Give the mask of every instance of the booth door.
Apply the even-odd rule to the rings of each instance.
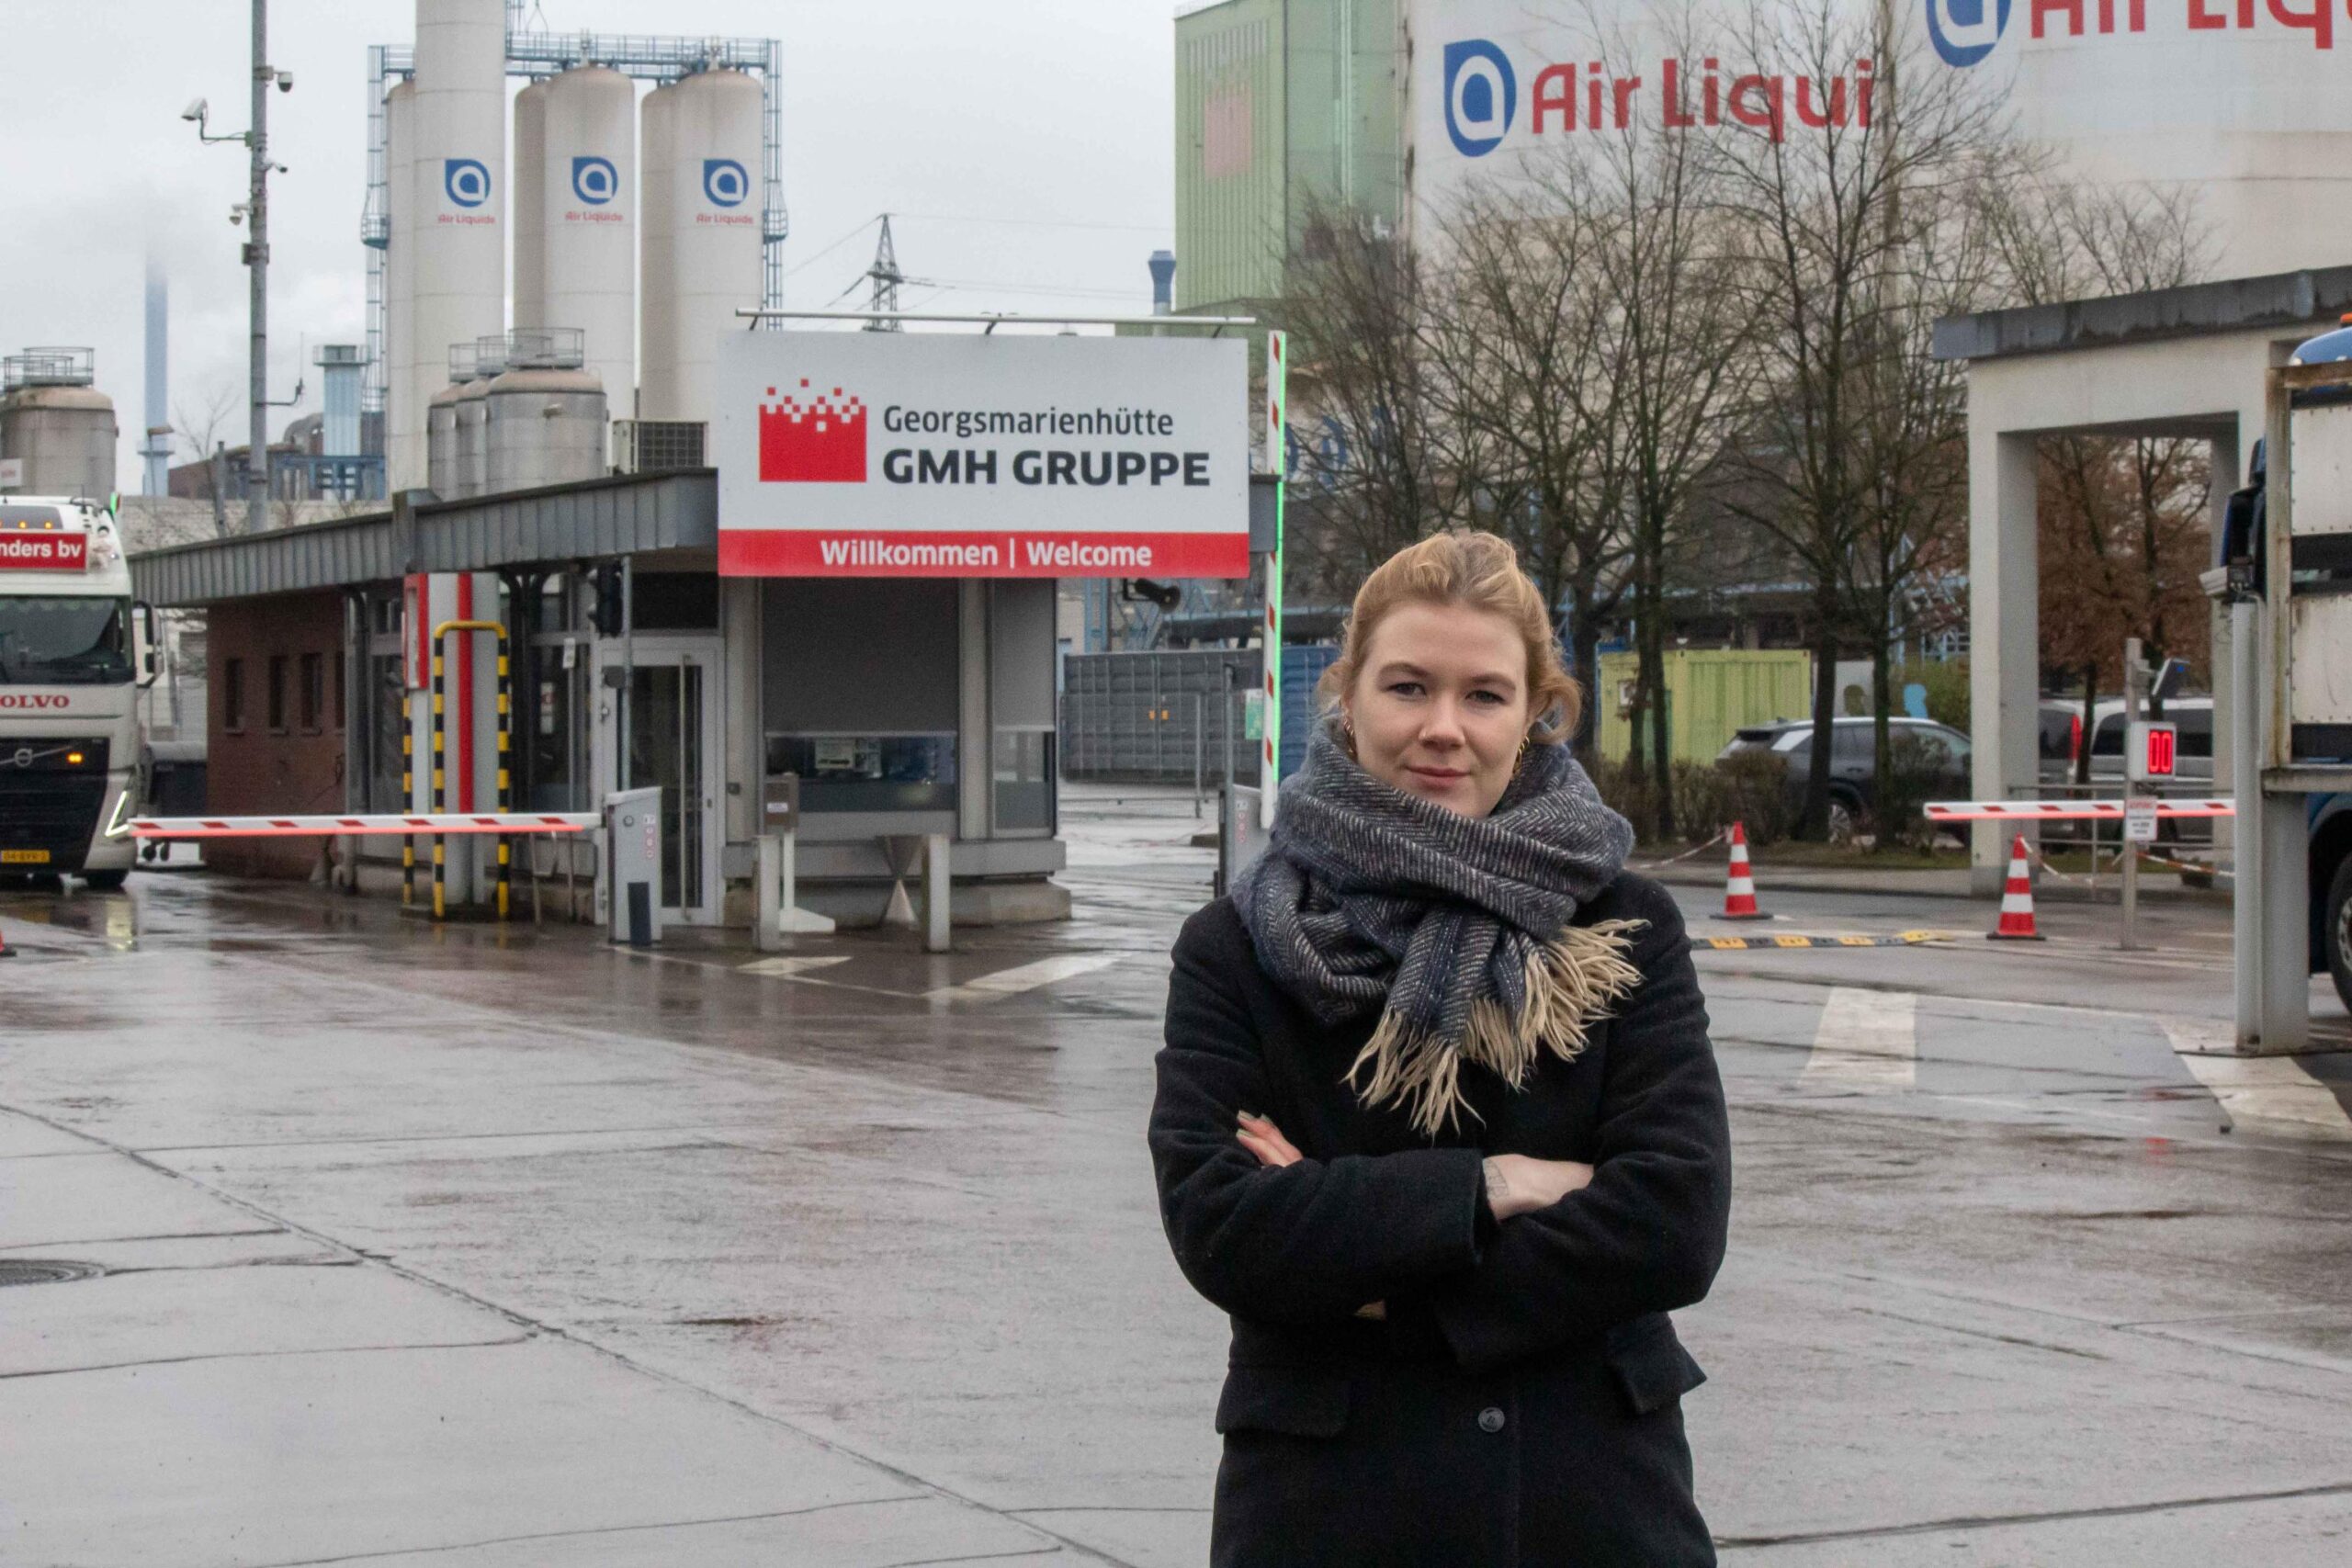
[[[619,782],[614,787],[662,789],[662,902],[666,919],[686,924],[718,924],[721,917],[723,822],[719,808],[722,754],[718,731],[721,645],[717,638],[663,638],[640,635],[635,638],[635,664],[626,686],[627,768],[616,772],[612,748],[617,720],[614,678],[601,672],[622,667],[618,647],[603,650],[599,680],[606,722],[599,725],[598,777]]]

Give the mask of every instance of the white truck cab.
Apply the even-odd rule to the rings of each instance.
[[[0,497],[0,879],[71,873],[101,890],[119,887],[133,864],[135,843],[125,829],[128,818],[141,809],[146,769],[144,742],[138,716],[138,690],[154,680],[151,612],[132,604],[130,573],[115,521],[104,505],[80,498]]]

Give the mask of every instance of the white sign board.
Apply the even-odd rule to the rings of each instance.
[[[2133,843],[2152,843],[2155,841],[2158,818],[2158,800],[2154,797],[2130,797],[2125,803],[2125,840]]]
[[[1250,399],[1244,340],[836,332],[741,332],[721,341],[716,430],[721,576],[1115,577],[1246,577]]]
[[[1838,134],[1859,146],[1900,78],[1922,94],[1970,97],[2053,156],[2066,183],[2138,188],[2152,182],[2192,196],[2220,276],[2246,276],[2330,264],[2338,254],[2352,109],[2344,64],[2352,22],[2343,5],[2290,0],[1781,0],[1766,6],[1724,0],[1407,0],[1408,220],[1443,215],[1478,184],[1555,167],[1562,154],[1605,152],[1634,138],[1689,134],[1782,140]],[[1892,66],[1872,36],[1883,16],[1892,27]]]
[[[0,488],[19,489],[24,485],[24,464],[22,458],[0,458]]]

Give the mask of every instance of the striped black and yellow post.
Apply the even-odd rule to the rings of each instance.
[[[413,811],[414,803],[413,718],[408,711],[409,705],[404,696],[402,706],[404,711],[401,739],[402,761],[401,807],[403,812]],[[415,887],[415,835],[408,834],[402,836],[402,902],[404,907],[413,906]]]
[[[433,810],[446,810],[444,646],[451,632],[491,632],[496,635],[497,814],[506,816],[511,809],[511,711],[509,640],[505,626],[502,622],[482,620],[452,620],[439,624],[434,630],[432,661]],[[506,919],[510,907],[511,846],[507,834],[497,836],[498,869],[496,904],[499,919]],[[446,918],[444,839],[436,834],[434,842],[434,913],[436,919]]]
[[[444,628],[436,628],[430,659],[431,744],[431,811],[437,814],[445,810],[446,766],[445,676],[443,641]],[[445,838],[436,832],[432,839],[432,867],[433,917],[436,921],[446,918],[446,874]]]
[[[511,808],[512,779],[510,749],[512,716],[509,643],[503,625],[498,626],[496,649],[496,755],[497,814],[506,816]],[[497,873],[496,905],[498,917],[503,922],[510,917],[512,839],[503,832],[496,839]]]

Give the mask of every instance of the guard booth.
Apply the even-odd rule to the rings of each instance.
[[[946,837],[956,919],[987,923],[1065,916],[1057,812],[1055,579],[1069,576],[1240,576],[1248,570],[1248,397],[1243,342],[809,332],[730,334],[714,469],[616,476],[451,501],[412,491],[378,513],[140,553],[131,558],[137,592],[155,604],[209,611],[208,813],[413,812],[434,805],[432,662],[442,656],[442,802],[452,809],[494,809],[503,792],[513,810],[593,812],[616,788],[659,788],[663,923],[748,927],[771,786],[788,774],[799,780],[799,903],[849,926],[879,920],[897,880],[889,842]],[[586,845],[524,839],[514,846],[516,897],[591,919],[594,870]],[[249,875],[315,876],[322,855],[316,840],[207,845],[211,863]],[[331,871],[361,891],[398,897],[409,878],[398,839],[335,845]],[[494,846],[452,838],[444,845],[451,905],[481,907],[494,884]]]

